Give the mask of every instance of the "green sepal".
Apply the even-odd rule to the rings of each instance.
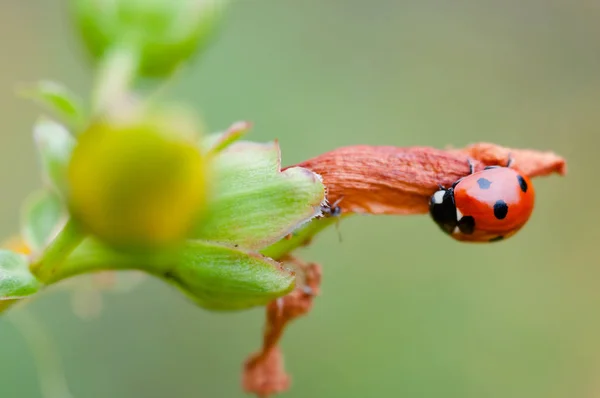
[[[264,144],[243,141],[233,144],[213,158],[212,167],[214,185],[212,199],[205,217],[195,228],[194,238],[234,245],[253,250],[261,249],[277,241],[321,213],[321,206],[325,199],[325,188],[319,176],[307,169],[294,167],[281,171],[279,146],[276,142]]]
[[[86,117],[86,112],[84,107],[80,98],[63,86],[58,83],[50,81],[41,81],[32,86],[20,89],[18,93],[22,96],[33,100],[55,114],[62,121],[71,127],[77,130],[83,127]]]
[[[28,198],[24,205],[22,214],[21,227],[21,235],[28,247],[35,253],[45,248],[51,239],[54,232],[58,231],[59,226],[66,218],[66,213],[65,208],[60,198],[55,192],[48,190],[43,190],[34,193]]]
[[[68,166],[76,141],[62,124],[46,118],[40,118],[34,128],[34,138],[43,169],[43,178],[48,184],[57,189],[60,193],[64,194],[67,189],[67,172]]]
[[[196,241],[188,243],[177,266],[163,274],[163,278],[179,287],[201,307],[212,310],[239,310],[264,305],[271,301],[288,293],[294,288],[295,277],[293,273],[275,261],[256,253],[247,252],[236,248],[223,246],[207,242]]]
[[[210,134],[202,140],[201,146],[206,152],[214,154],[222,151],[240,139],[250,131],[251,124],[243,121],[232,124],[226,131],[217,133]]]
[[[40,289],[41,284],[30,271],[28,261],[26,256],[18,254],[8,250],[0,250],[0,300],[20,299],[35,293]]]

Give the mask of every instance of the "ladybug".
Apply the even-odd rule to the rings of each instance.
[[[523,227],[530,217],[534,206],[535,193],[533,186],[528,178],[511,167],[512,158],[506,166],[489,166],[478,172],[474,172],[474,166],[469,159],[470,174],[456,181],[451,187],[447,189],[440,185],[440,189],[431,196],[429,206],[430,215],[443,231],[459,241],[478,242],[493,242],[505,239],[513,235]]]

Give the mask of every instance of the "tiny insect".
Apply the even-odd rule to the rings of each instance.
[[[342,212],[342,210],[339,204],[343,199],[343,197],[338,198],[333,204],[328,204],[328,203],[321,207],[322,215],[323,218],[336,217],[336,227],[338,234],[338,238],[341,243],[342,241],[341,233],[339,227],[339,222]]]
[[[440,185],[440,189],[431,196],[429,207],[430,214],[441,229],[455,239],[460,241],[477,242],[493,242],[505,239],[513,235],[521,229],[529,219],[533,211],[535,195],[533,186],[528,178],[511,167],[512,158],[505,167],[501,166],[489,166],[479,172],[474,172],[473,164],[469,160],[470,174],[456,181],[451,187],[447,189]]]
[[[337,217],[341,215],[342,211],[340,206],[339,205],[340,200],[341,202],[341,198],[337,200],[337,201],[330,205],[326,205],[322,206],[321,210],[323,214],[323,217]]]

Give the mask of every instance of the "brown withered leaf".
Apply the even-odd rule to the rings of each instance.
[[[283,358],[278,343],[286,326],[295,319],[308,313],[312,307],[314,297],[318,295],[321,281],[321,267],[315,263],[307,264],[295,258],[289,257],[284,260],[295,264],[304,276],[304,284],[286,296],[271,302],[266,308],[266,324],[261,351],[252,355],[245,363],[242,382],[244,390],[255,394],[260,397],[265,397],[285,391],[290,387],[290,377],[284,370]]]
[[[469,173],[468,158],[472,161],[477,171],[489,165],[506,165],[509,157],[514,159],[514,167],[530,177],[544,176],[553,173],[564,175],[566,171],[566,163],[564,159],[550,152],[508,148],[488,143],[478,143],[462,149],[452,149],[444,150],[428,147],[404,147],[359,145],[339,148],[296,165],[306,168],[321,175],[328,192],[327,198],[331,204],[341,198],[339,205],[344,213],[391,214],[420,214],[428,212],[428,200],[438,187],[438,183],[447,186]]]

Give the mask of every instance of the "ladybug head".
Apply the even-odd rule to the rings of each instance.
[[[429,206],[429,212],[433,219],[440,227],[443,231],[449,234],[452,234],[458,224],[457,215],[457,211],[454,198],[454,188],[444,189],[442,188],[437,191],[431,196]]]

